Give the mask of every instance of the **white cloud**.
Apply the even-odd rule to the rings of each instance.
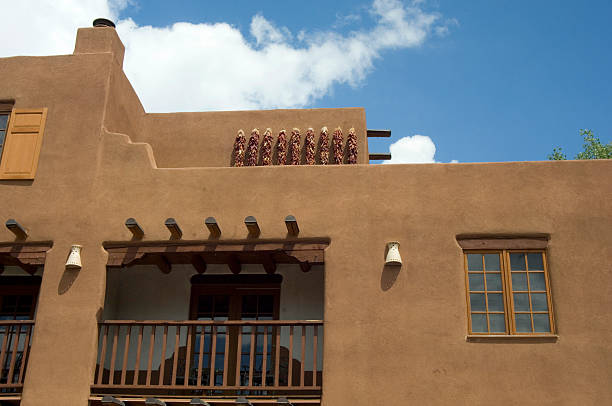
[[[254,42],[237,28],[225,23],[209,24],[176,23],[167,27],[139,26],[129,18],[117,22],[117,29],[126,47],[124,70],[149,112],[303,107],[326,95],[338,84],[360,85],[373,68],[373,63],[385,50],[420,46],[437,29],[438,14],[424,11],[418,2],[406,5],[397,0],[374,0],[369,10],[374,23],[372,29],[362,29],[345,34],[332,31],[311,33],[307,30],[297,33],[298,43],[293,42],[293,35],[287,28],[277,26],[258,13],[252,19],[250,29]],[[116,20],[118,11],[130,4],[130,0],[51,0],[35,1],[22,0],[5,3],[3,11],[11,17],[0,26],[0,33],[12,40],[4,43],[0,56],[23,54],[42,55],[72,52],[77,27],[89,27],[93,18],[107,16]]]
[[[418,163],[433,163],[440,162],[435,160],[436,147],[433,141],[430,137],[417,134],[404,137],[391,144],[389,148],[392,158],[391,160],[383,161],[384,164],[395,164]],[[458,163],[459,161],[455,160],[451,160],[450,163]]]
[[[406,136],[391,144],[389,148],[391,153],[392,159],[383,163],[390,164],[413,163],[432,163],[436,162],[434,157],[436,150],[436,146],[429,136],[417,135],[411,136]]]

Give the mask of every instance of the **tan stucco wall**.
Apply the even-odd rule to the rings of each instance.
[[[41,405],[41,399],[53,399],[56,404],[85,405],[94,371],[96,348],[96,320],[103,310],[107,256],[101,244],[111,240],[128,240],[131,236],[123,224],[127,217],[134,217],[144,229],[148,240],[168,240],[168,232],[162,221],[174,216],[183,230],[185,240],[208,238],[202,221],[208,216],[216,216],[226,239],[245,239],[244,216],[255,215],[262,230],[261,238],[284,238],[286,213],[297,217],[303,237],[330,237],[331,243],[325,258],[325,350],[323,405],[556,404],[557,405],[612,404],[612,161],[497,163],[497,164],[354,165],[305,167],[179,168],[154,169],[153,153],[160,166],[171,166],[179,152],[157,153],[156,146],[172,142],[181,147],[190,166],[196,165],[191,146],[180,139],[149,140],[154,147],[130,142],[129,136],[112,132],[142,132],[131,141],[144,141],[149,120],[135,114],[141,110],[125,78],[116,77],[118,62],[110,53],[0,59],[0,98],[15,98],[16,107],[49,107],[45,136],[35,181],[0,181],[0,219],[15,218],[30,231],[29,241],[53,240],[46,262],[22,405]],[[559,340],[553,343],[466,343],[467,320],[461,250],[454,239],[457,234],[550,234],[549,266]],[[385,243],[395,240],[400,242],[404,265],[397,274],[383,267]],[[75,274],[65,271],[64,264],[71,243],[83,244],[83,269]],[[344,123],[346,110],[311,111],[314,123]],[[195,140],[197,113],[180,126],[180,116],[168,116],[177,125],[176,131]],[[251,122],[246,118],[265,113],[235,113],[235,123]],[[219,127],[219,133],[233,139],[232,122]],[[110,94],[122,99],[123,108],[105,101]],[[13,241],[13,234],[0,228],[0,241]],[[296,114],[291,126],[309,122]]]

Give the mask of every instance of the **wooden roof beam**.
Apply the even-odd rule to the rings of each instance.
[[[240,261],[239,260],[237,255],[231,254],[228,258],[228,265],[230,269],[230,271],[234,274],[238,274],[240,273],[242,269],[242,265]]]
[[[369,156],[369,160],[391,160],[391,153],[370,153]]]
[[[176,240],[181,239],[183,233],[178,224],[174,218],[169,218],[165,220],[165,225],[169,230],[171,234],[171,239],[175,239]]]
[[[266,273],[269,274],[274,274],[276,271],[277,266],[276,263],[271,255],[267,256],[265,256],[262,261],[262,264]]]
[[[198,273],[201,274],[205,273],[207,269],[207,264],[204,260],[200,255],[193,255],[191,259],[191,263]]]
[[[170,273],[171,269],[171,264],[168,260],[164,255],[152,255],[151,258],[151,262],[159,268],[162,273],[166,274]]]
[[[374,137],[384,137],[386,138],[391,137],[391,130],[385,129],[367,129],[367,137],[371,138]]]

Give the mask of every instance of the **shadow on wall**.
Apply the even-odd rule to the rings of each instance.
[[[58,295],[62,295],[68,291],[73,284],[77,278],[81,270],[75,269],[71,269],[67,268],[64,272],[58,286]]]
[[[381,290],[386,291],[390,289],[395,283],[401,269],[401,265],[391,265],[385,264],[382,269],[380,284]]]

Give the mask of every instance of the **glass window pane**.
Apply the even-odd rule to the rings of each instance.
[[[273,312],[274,296],[270,295],[263,295],[259,297],[260,302],[259,305],[260,305],[259,312],[262,313],[272,314]]]
[[[542,253],[528,253],[527,255],[527,259],[529,270],[544,270]]]
[[[473,294],[470,294],[470,298],[471,310],[474,311],[486,311],[485,300],[485,295],[479,293],[475,294],[471,293]]]
[[[525,258],[524,253],[510,253],[511,270],[524,270],[526,269],[525,264]]]
[[[533,315],[534,327],[534,331],[537,332],[551,332],[550,323],[548,314],[535,314]]]
[[[9,117],[8,114],[0,114],[0,129],[5,130],[7,126],[8,118]]]
[[[488,291],[502,291],[502,285],[501,274],[486,274],[487,290]]]
[[[547,311],[548,309],[547,302],[547,298],[545,293],[532,293],[531,296],[532,303],[532,307],[533,311]]]
[[[529,273],[530,290],[533,291],[546,291],[546,286],[544,273]]]
[[[502,311],[504,310],[503,299],[502,294],[498,293],[494,293],[492,294],[488,294],[488,310],[491,311]]]
[[[512,273],[512,287],[513,291],[527,291],[528,289],[527,281],[527,277],[526,273],[522,272],[520,273]]]
[[[484,255],[485,259],[485,267],[487,271],[499,271],[500,269],[500,265],[499,254],[486,254]]]
[[[484,291],[484,279],[483,274],[469,274],[468,279],[469,277],[469,289],[472,291]]]
[[[528,294],[524,293],[515,293],[514,296],[514,307],[515,311],[530,311],[529,304]]]
[[[5,131],[1,130],[0,131],[0,145],[3,145],[4,143],[5,135]]]
[[[198,306],[198,312],[201,313],[212,313],[212,296],[207,295],[203,295],[199,297]]]
[[[482,254],[467,254],[468,266],[468,270],[473,271],[482,271],[483,269],[482,258]]]
[[[503,314],[489,314],[490,332],[495,333],[501,333],[506,332],[505,319]]]
[[[531,318],[530,314],[517,314],[515,315],[516,325],[516,331],[519,332],[532,332],[531,325]]]
[[[257,296],[255,295],[246,295],[242,297],[242,315],[250,314],[255,315],[257,312]]]
[[[487,332],[488,332],[487,326],[486,315],[484,314],[473,314],[471,315],[472,327],[472,332],[478,333]]]
[[[229,296],[225,295],[221,295],[223,296],[215,296],[214,301],[215,310],[215,315],[218,316],[227,315],[229,312]]]

